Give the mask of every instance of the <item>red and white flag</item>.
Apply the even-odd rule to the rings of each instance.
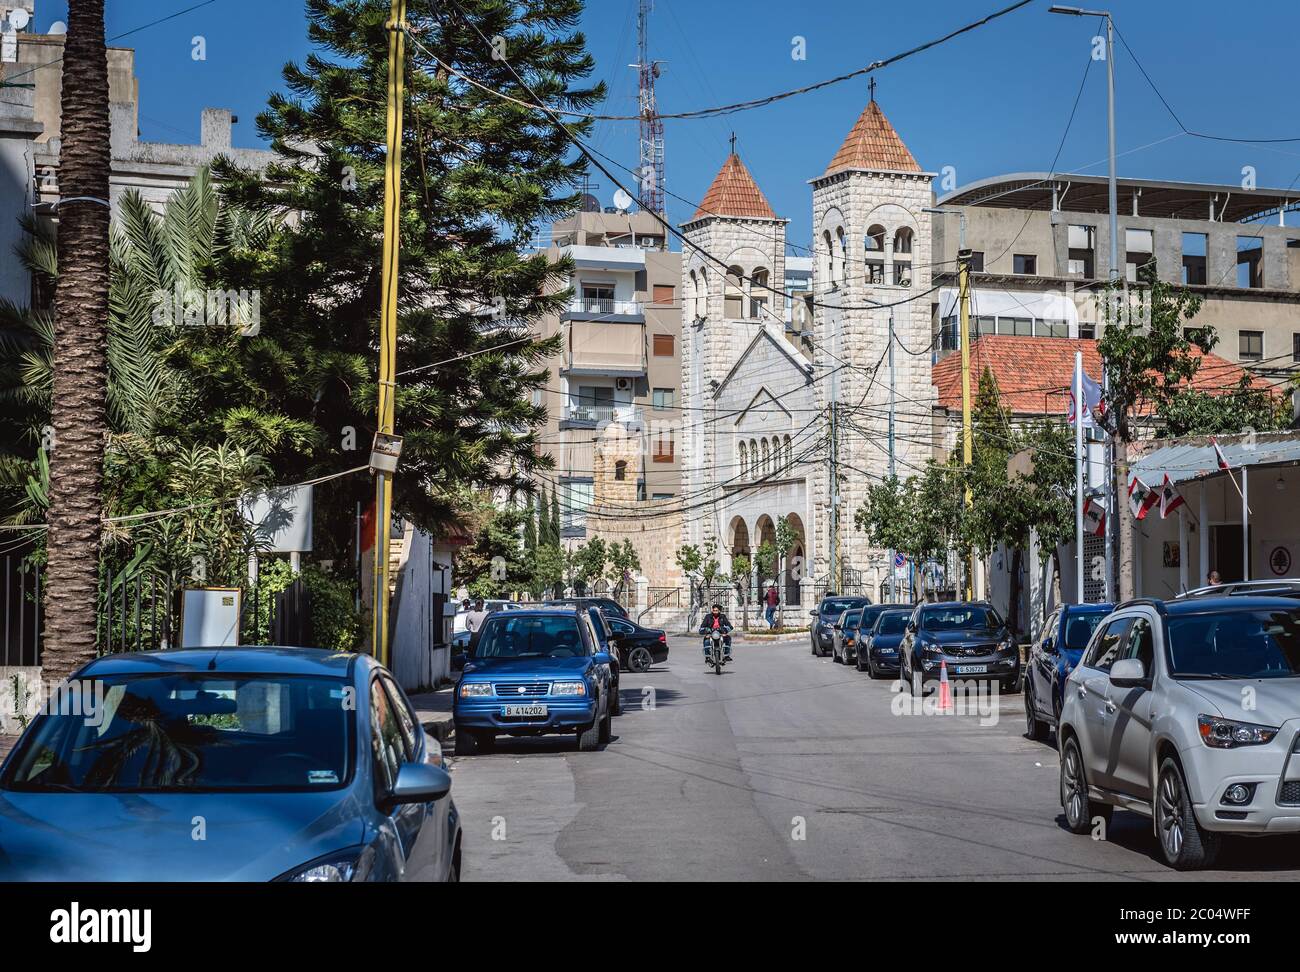
[[[1085,500],[1083,512],[1083,527],[1086,534],[1097,536],[1105,536],[1105,509],[1090,497]]]
[[[1134,520],[1142,520],[1160,500],[1160,494],[1146,486],[1136,475],[1129,484],[1128,496]]]
[[[1083,418],[1084,427],[1092,427],[1094,416],[1099,418],[1105,414],[1105,402],[1103,401],[1101,385],[1085,373],[1081,373],[1084,411]],[[1068,415],[1068,424],[1073,425],[1075,421],[1076,410],[1075,393],[1072,381],[1070,393],[1070,405]]]
[[[1221,470],[1227,471],[1231,468],[1216,438],[1212,436],[1209,440],[1213,446],[1218,467]]]
[[[1166,472],[1164,481],[1159,492],[1160,512],[1161,519],[1167,518],[1174,510],[1185,504],[1185,500],[1177,491]]]

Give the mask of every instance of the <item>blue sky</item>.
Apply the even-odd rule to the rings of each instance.
[[[1097,20],[1048,15],[1049,0],[1035,3],[945,45],[877,73],[877,99],[921,164],[933,172],[953,165],[959,185],[999,173],[1049,169],[1089,58]],[[907,49],[1005,5],[1011,0],[930,0],[923,4],[828,0],[799,4],[783,0],[656,0],[651,26],[651,53],[666,63],[657,93],[662,111],[679,111],[759,97],[833,76]],[[1300,136],[1300,115],[1294,99],[1294,34],[1300,27],[1300,2],[1264,0],[1234,7],[1219,0],[1112,0],[1116,24],[1188,129],[1253,139]],[[142,135],[150,141],[198,141],[199,111],[205,106],[229,107],[240,116],[236,145],[260,145],[253,122],[269,91],[280,87],[280,67],[308,53],[302,7],[295,0],[220,0],[116,42],[136,48]],[[667,122],[665,167],[669,192],[697,201],[724,159],[733,129],[740,152],[779,215],[790,218],[790,242],[808,243],[811,178],[820,174],[868,99],[865,77],[735,116]],[[1240,184],[1243,166],[1254,166],[1259,186],[1288,187],[1300,180],[1300,142],[1268,145],[1233,144],[1173,135],[1179,129],[1117,40],[1116,75],[1120,176]],[[583,25],[601,77],[610,84],[606,114],[635,114],[636,0],[590,0]],[[1058,171],[1105,172],[1105,72],[1095,62],[1059,160]],[[109,37],[193,4],[196,0],[109,0]],[[594,135],[594,146],[631,167],[637,165],[637,125],[604,122]],[[37,0],[37,28],[66,17],[66,3]],[[199,33],[207,40],[207,60],[191,60],[191,38]],[[693,211],[685,202],[669,199],[669,217],[678,223]],[[806,60],[790,57],[795,36],[806,39]],[[597,193],[606,202],[615,188],[596,173]]]

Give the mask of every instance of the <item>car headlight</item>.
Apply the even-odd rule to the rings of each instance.
[[[550,694],[557,696],[585,696],[587,693],[586,684],[582,681],[560,681],[552,684]]]
[[[1201,713],[1198,717],[1198,727],[1203,742],[1211,748],[1230,749],[1238,746],[1261,745],[1271,742],[1278,732],[1276,728],[1226,719]]]
[[[358,845],[320,857],[278,877],[276,881],[296,883],[341,883],[367,880],[371,871],[372,854],[369,848]]]
[[[1000,651],[1007,652],[1013,650],[1015,646],[1013,640],[1008,637],[999,643],[998,648]]]
[[[462,698],[484,697],[493,695],[491,684],[486,682],[462,682],[460,686],[459,693]]]
[[[922,642],[920,646],[922,652],[925,653],[936,654],[936,655],[941,653],[937,643],[927,642]]]

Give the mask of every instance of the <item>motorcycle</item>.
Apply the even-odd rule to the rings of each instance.
[[[705,644],[708,651],[708,663],[712,665],[716,674],[720,675],[724,664],[729,660],[725,656],[725,634],[720,630],[714,629],[706,633]]]

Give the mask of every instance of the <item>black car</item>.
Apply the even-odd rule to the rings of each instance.
[[[1115,607],[1112,603],[1100,604],[1066,604],[1056,609],[1045,624],[1041,634],[1028,651],[1025,672],[1024,698],[1028,735],[1035,740],[1045,740],[1050,730],[1057,726],[1064,703],[1065,680],[1078,664],[1095,630]]]
[[[912,605],[888,605],[876,614],[874,623],[870,627],[862,626],[858,636],[858,650],[856,656],[856,667],[859,672],[868,672],[871,678],[879,678],[886,675],[899,673],[900,646],[913,610]]]
[[[1006,624],[990,604],[983,602],[943,602],[918,605],[914,611],[900,645],[900,676],[909,689],[915,690],[914,679],[923,688],[925,680],[938,680],[945,665],[950,679],[998,680],[1003,691],[1012,692],[1018,687],[1020,675],[1019,649]]]
[[[893,608],[903,608],[910,616],[912,605],[870,605],[845,611],[833,627],[832,659],[836,662],[848,664],[857,662],[863,641],[883,611]]]
[[[834,625],[846,611],[867,607],[871,605],[870,599],[863,596],[826,595],[810,613],[813,620],[810,631],[811,653],[815,656],[823,656],[833,652],[834,640]]]
[[[573,597],[547,599],[544,603],[553,605],[566,604],[585,607],[594,605],[600,609],[605,615],[630,620],[627,610],[614,598],[599,596],[577,596]]]
[[[645,627],[628,619],[605,616],[612,633],[612,643],[618,652],[622,668],[635,673],[647,671],[654,664],[660,664],[667,661],[669,651],[664,630]]]

